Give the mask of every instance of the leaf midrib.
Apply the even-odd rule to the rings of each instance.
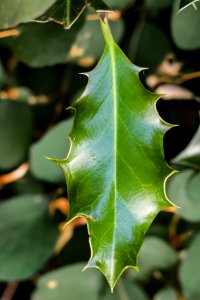
[[[114,156],[113,154],[114,160],[114,231],[112,247],[111,272],[113,278],[114,276],[114,271],[115,267],[114,263],[115,243],[115,239],[116,239],[115,235],[116,219],[116,206],[117,186],[117,157],[116,153],[117,145],[117,82],[116,68],[115,59],[115,55],[114,42],[113,40],[108,43],[108,47],[110,54],[111,61],[112,81],[112,85],[113,105],[113,110],[114,130],[114,141],[113,150]]]

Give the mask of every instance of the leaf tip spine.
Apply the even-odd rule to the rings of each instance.
[[[85,76],[89,78],[89,73],[91,72],[82,72],[78,74],[81,75]]]

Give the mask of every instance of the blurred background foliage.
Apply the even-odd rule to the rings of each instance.
[[[173,175],[167,183],[167,195],[178,206],[167,209],[159,214],[148,232],[139,256],[140,273],[131,269],[126,271],[112,295],[100,272],[96,270],[81,271],[90,256],[87,230],[84,219],[79,218],[64,228],[68,207],[68,202],[64,176],[58,168],[44,156],[64,158],[69,150],[69,142],[67,138],[73,124],[73,113],[69,110],[65,110],[82,92],[87,81],[86,77],[79,74],[92,69],[101,55],[104,45],[97,14],[93,8],[87,8],[70,30],[66,30],[58,23],[62,22],[65,28],[70,27],[71,23],[65,20],[63,1],[42,1],[39,21],[44,21],[54,16],[60,22],[37,23],[22,23],[34,17],[24,9],[24,1],[16,8],[11,0],[0,2],[1,27],[0,36],[0,206],[0,294],[3,300],[55,300],[73,299],[126,300],[130,299],[143,300],[200,300],[200,294],[200,157],[200,131],[199,127],[200,89],[200,3],[196,2],[197,11],[191,6],[177,14],[180,0],[105,0],[106,4],[116,11],[110,15],[111,27],[116,40],[131,60],[137,65],[150,68],[140,77],[144,84],[151,90],[164,95],[156,104],[160,116],[167,122],[180,125],[167,132],[164,141],[164,149],[167,162],[181,172]],[[35,1],[31,8],[33,13],[40,1]],[[18,9],[18,13],[14,15],[11,10]]]

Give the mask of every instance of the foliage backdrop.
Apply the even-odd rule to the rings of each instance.
[[[88,7],[84,1],[73,1],[74,6],[66,6],[62,0],[31,1],[27,7],[27,1],[21,0],[16,7],[14,0],[0,0],[0,7],[0,161],[0,184],[1,188],[0,203],[0,288],[2,295],[12,290],[13,299],[49,300],[54,299],[121,299],[154,300],[175,299],[200,300],[199,250],[200,246],[200,183],[200,173],[199,88],[200,64],[199,60],[200,38],[198,30],[200,21],[200,2],[194,0],[197,10],[191,5],[178,13],[180,1],[173,0],[116,1],[118,0],[91,1],[95,8]],[[70,147],[68,138],[73,122],[73,113],[64,109],[69,106],[81,95],[87,81],[80,73],[87,72],[94,67],[103,51],[104,43],[98,18],[94,10],[110,8],[117,10],[111,17],[110,24],[115,39],[132,62],[137,65],[150,68],[141,75],[142,83],[153,91],[167,95],[157,102],[158,113],[166,122],[180,125],[171,129],[164,137],[164,150],[167,163],[181,172],[172,176],[167,185],[168,196],[178,207],[162,211],[155,220],[147,234],[139,255],[139,273],[134,270],[127,270],[111,295],[106,282],[97,270],[81,271],[90,256],[87,229],[83,219],[74,220],[68,227],[63,227],[68,213],[68,203],[64,177],[60,169],[44,156],[64,158]],[[182,1],[181,6],[187,5],[189,1]],[[39,22],[26,22],[37,18]],[[57,22],[46,22],[52,18]],[[73,9],[79,7],[78,11]]]

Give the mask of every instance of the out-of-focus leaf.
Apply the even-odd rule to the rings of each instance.
[[[29,21],[37,17],[38,17],[48,9],[55,1],[55,0],[36,0],[32,1],[22,0],[15,1],[17,0],[1,0],[0,3],[0,27],[3,28],[13,27],[20,23]]]
[[[177,13],[179,6],[179,0],[175,0],[177,1],[174,1],[173,12],[171,22],[171,26],[172,34],[175,44],[180,48],[186,50],[192,50],[199,49],[200,47],[200,43],[199,32],[197,28],[200,28],[200,2],[196,2],[197,10],[195,10],[192,6],[192,5],[178,14]]]
[[[200,170],[200,126],[197,131],[187,147],[177,156],[172,160],[173,163],[179,165],[187,167],[190,167],[195,169]]]
[[[109,289],[109,291],[98,298],[100,300],[121,300],[130,299],[143,300],[147,300],[149,299],[145,292],[144,291],[141,286],[135,283],[131,283],[126,280],[122,279],[120,279],[115,288],[114,292],[112,294]]]
[[[133,0],[122,0],[124,1],[118,0],[104,0],[105,3],[112,9],[123,9],[130,4],[134,2]]]
[[[200,257],[199,253],[200,245],[200,234],[198,234],[192,242],[190,246],[186,255],[186,258],[181,265],[179,275],[185,298],[185,299],[190,300],[199,300],[200,298],[200,271],[199,273]]]
[[[13,45],[14,56],[15,55],[17,59],[23,62],[32,67],[36,67],[51,66],[60,63],[66,62],[72,45],[80,28],[80,22],[78,22],[69,30],[64,30],[63,27],[57,24],[53,23],[42,24],[34,23],[27,24],[21,27],[21,36],[17,37]]]
[[[45,22],[49,20],[54,21],[63,25],[65,29],[69,29],[76,21],[84,10],[84,9],[90,5],[94,7],[97,10],[101,10],[108,11],[109,9],[108,7],[103,1],[99,0],[67,0],[69,1],[62,0],[58,0],[43,16],[38,19]]]
[[[195,4],[200,1],[198,0],[181,0],[180,2],[179,9],[182,10],[186,8],[191,5],[196,9],[196,5]]]
[[[176,292],[171,288],[167,287],[162,289],[158,292],[157,292],[153,299],[154,300],[178,300],[177,297]]]
[[[166,36],[159,28],[154,25],[150,23],[146,22],[141,32],[139,28],[134,31],[132,35],[128,51],[130,59],[134,61],[138,65],[144,66],[152,69],[157,67],[165,57],[167,53],[171,52],[171,46],[169,41]],[[155,47],[155,45],[159,45],[159,47]]]
[[[104,274],[112,288],[123,271],[129,266],[137,266],[137,256],[146,231],[161,208],[171,205],[164,194],[164,185],[165,179],[171,171],[164,160],[163,149],[163,136],[169,127],[160,120],[155,108],[155,102],[159,95],[148,92],[141,83],[138,75],[140,68],[133,65],[115,43],[110,32],[107,22],[101,24],[106,42],[105,50],[96,68],[88,74],[89,80],[86,90],[80,99],[73,103],[73,107],[76,111],[74,126],[71,135],[72,146],[67,158],[63,160],[56,160],[63,170],[67,181],[70,204],[69,221],[80,215],[88,217],[88,227],[91,238],[92,255],[87,267],[98,267]]]
[[[40,277],[39,281],[37,285],[37,288],[32,297],[31,300],[56,300],[54,299],[64,300],[68,299],[79,300],[97,299],[98,291],[100,287],[99,274],[94,270],[88,270],[83,273],[82,272],[84,265],[79,263],[61,268]]]
[[[177,210],[181,217],[186,220],[192,222],[200,222],[200,197],[199,199],[200,191],[200,172],[195,171],[191,169],[183,171],[172,176],[169,180],[167,186],[167,192],[170,198],[178,207]]]
[[[32,136],[32,112],[31,108],[27,105],[23,103],[11,101],[7,101],[1,100],[0,103],[0,139],[1,143],[0,150],[0,169],[5,170],[11,169],[15,167],[21,163],[26,159],[28,149]]]
[[[68,137],[70,131],[72,126],[72,119],[68,119],[70,120],[60,122],[56,126],[51,129],[37,142],[31,146],[30,151],[30,170],[33,175],[39,179],[54,183],[58,183],[64,181],[64,177],[60,169],[55,166],[52,162],[45,158],[45,156],[52,157],[63,157],[69,149],[70,145]]]
[[[159,10],[164,9],[169,6],[173,3],[173,0],[167,0],[163,1],[157,0],[145,0],[145,1],[147,8],[152,9],[152,11],[155,10]]]
[[[98,20],[88,20],[80,30],[71,48],[69,56],[69,60],[73,62],[77,62],[79,65],[87,67],[92,65],[100,56],[103,51],[104,45],[104,40],[102,36],[101,31]],[[119,42],[121,38],[124,31],[124,26],[123,21],[119,20],[110,22],[111,27],[115,40]]]
[[[56,225],[50,218],[48,214],[48,199],[43,195],[24,195],[9,199],[0,203],[0,250],[0,276],[1,280],[10,281],[26,279],[39,270],[51,255],[58,235]]]
[[[97,299],[102,300],[121,300],[122,295],[127,297],[127,299],[131,299],[144,300],[148,300],[148,297],[139,285],[130,283],[125,280],[121,280],[116,286],[116,288],[113,294],[108,290],[104,293],[105,292],[100,292],[101,283],[99,273],[95,270],[86,270],[83,274],[81,271],[84,266],[81,262],[78,264],[70,265],[59,269],[48,274],[41,276],[38,283],[37,288],[32,297],[31,300],[53,300],[57,299],[62,300],[68,299],[79,300]],[[78,282],[78,288],[76,287]]]
[[[104,44],[98,20],[88,20],[81,28],[79,22],[68,31],[65,31],[60,25],[52,23],[42,24],[32,23],[23,27],[21,36],[17,38],[13,46],[14,53],[17,59],[33,67],[38,67],[54,65],[56,63],[74,62],[86,67],[92,65],[101,54],[103,50]],[[119,41],[123,33],[124,28],[122,20],[120,20],[111,22],[111,26],[115,39]]]
[[[157,237],[146,237],[140,251],[138,259],[139,268],[140,272],[135,272],[133,273],[133,277],[138,279],[139,280],[144,280],[148,278],[148,277],[154,270],[161,269],[161,270],[170,268],[171,267],[176,263],[178,256],[174,249],[168,244],[163,240]]]

